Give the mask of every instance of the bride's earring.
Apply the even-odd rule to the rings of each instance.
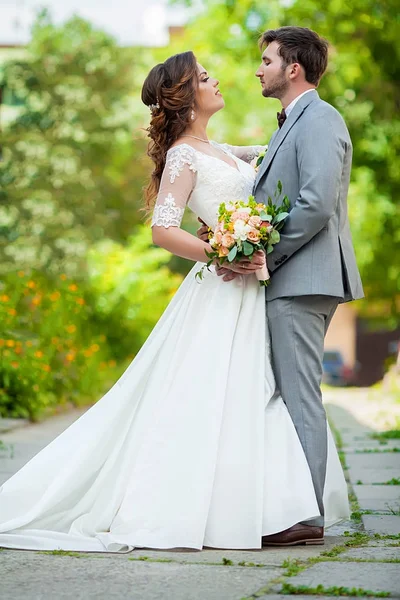
[[[191,117],[190,117],[192,121],[194,121],[196,117],[196,114],[194,110],[192,110],[191,113]]]

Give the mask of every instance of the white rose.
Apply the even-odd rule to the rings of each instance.
[[[226,206],[226,210],[230,212],[235,210],[235,205],[231,203],[228,203],[224,206]]]
[[[243,241],[247,239],[247,234],[248,232],[251,228],[251,226],[247,225],[243,220],[239,219],[234,223],[234,237],[235,239],[239,239]]]
[[[239,209],[238,207],[238,212],[241,212],[245,213],[250,214],[252,209],[249,207],[240,207]]]

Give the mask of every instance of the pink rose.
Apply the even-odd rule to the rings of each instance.
[[[254,229],[251,229],[247,234],[247,239],[252,242],[258,242],[260,238],[260,234],[258,230]]]
[[[221,244],[222,242],[223,236],[221,232],[222,231],[216,231],[214,235],[215,242],[218,244]]]
[[[225,247],[230,249],[235,243],[235,241],[234,236],[229,233],[227,233],[222,236],[222,243]]]
[[[240,210],[234,212],[231,217],[231,221],[240,220],[242,220],[246,222],[247,223],[249,216],[247,212],[241,212]]]
[[[249,219],[248,224],[255,228],[259,228],[261,225],[262,221],[260,217],[258,216],[251,216]]]

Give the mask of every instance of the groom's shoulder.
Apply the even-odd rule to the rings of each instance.
[[[318,121],[321,125],[325,124],[327,126],[331,125],[333,127],[343,129],[347,132],[347,126],[341,114],[334,106],[318,97],[315,101],[310,104],[305,112],[303,122],[303,126],[309,127],[311,123],[315,123]]]
[[[334,106],[318,97],[318,99],[313,104],[312,111],[310,111],[310,117],[314,116],[315,117],[321,116],[329,119],[335,122],[340,122],[346,124],[342,116],[338,110]]]

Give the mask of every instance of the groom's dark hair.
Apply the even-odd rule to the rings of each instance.
[[[271,43],[275,41],[279,45],[278,53],[281,57],[283,62],[283,68],[292,63],[297,62],[304,68],[306,81],[317,86],[327,67],[328,59],[328,42],[322,38],[315,32],[307,28],[292,26],[285,26],[277,29],[264,31],[259,40],[259,48],[263,49]]]

